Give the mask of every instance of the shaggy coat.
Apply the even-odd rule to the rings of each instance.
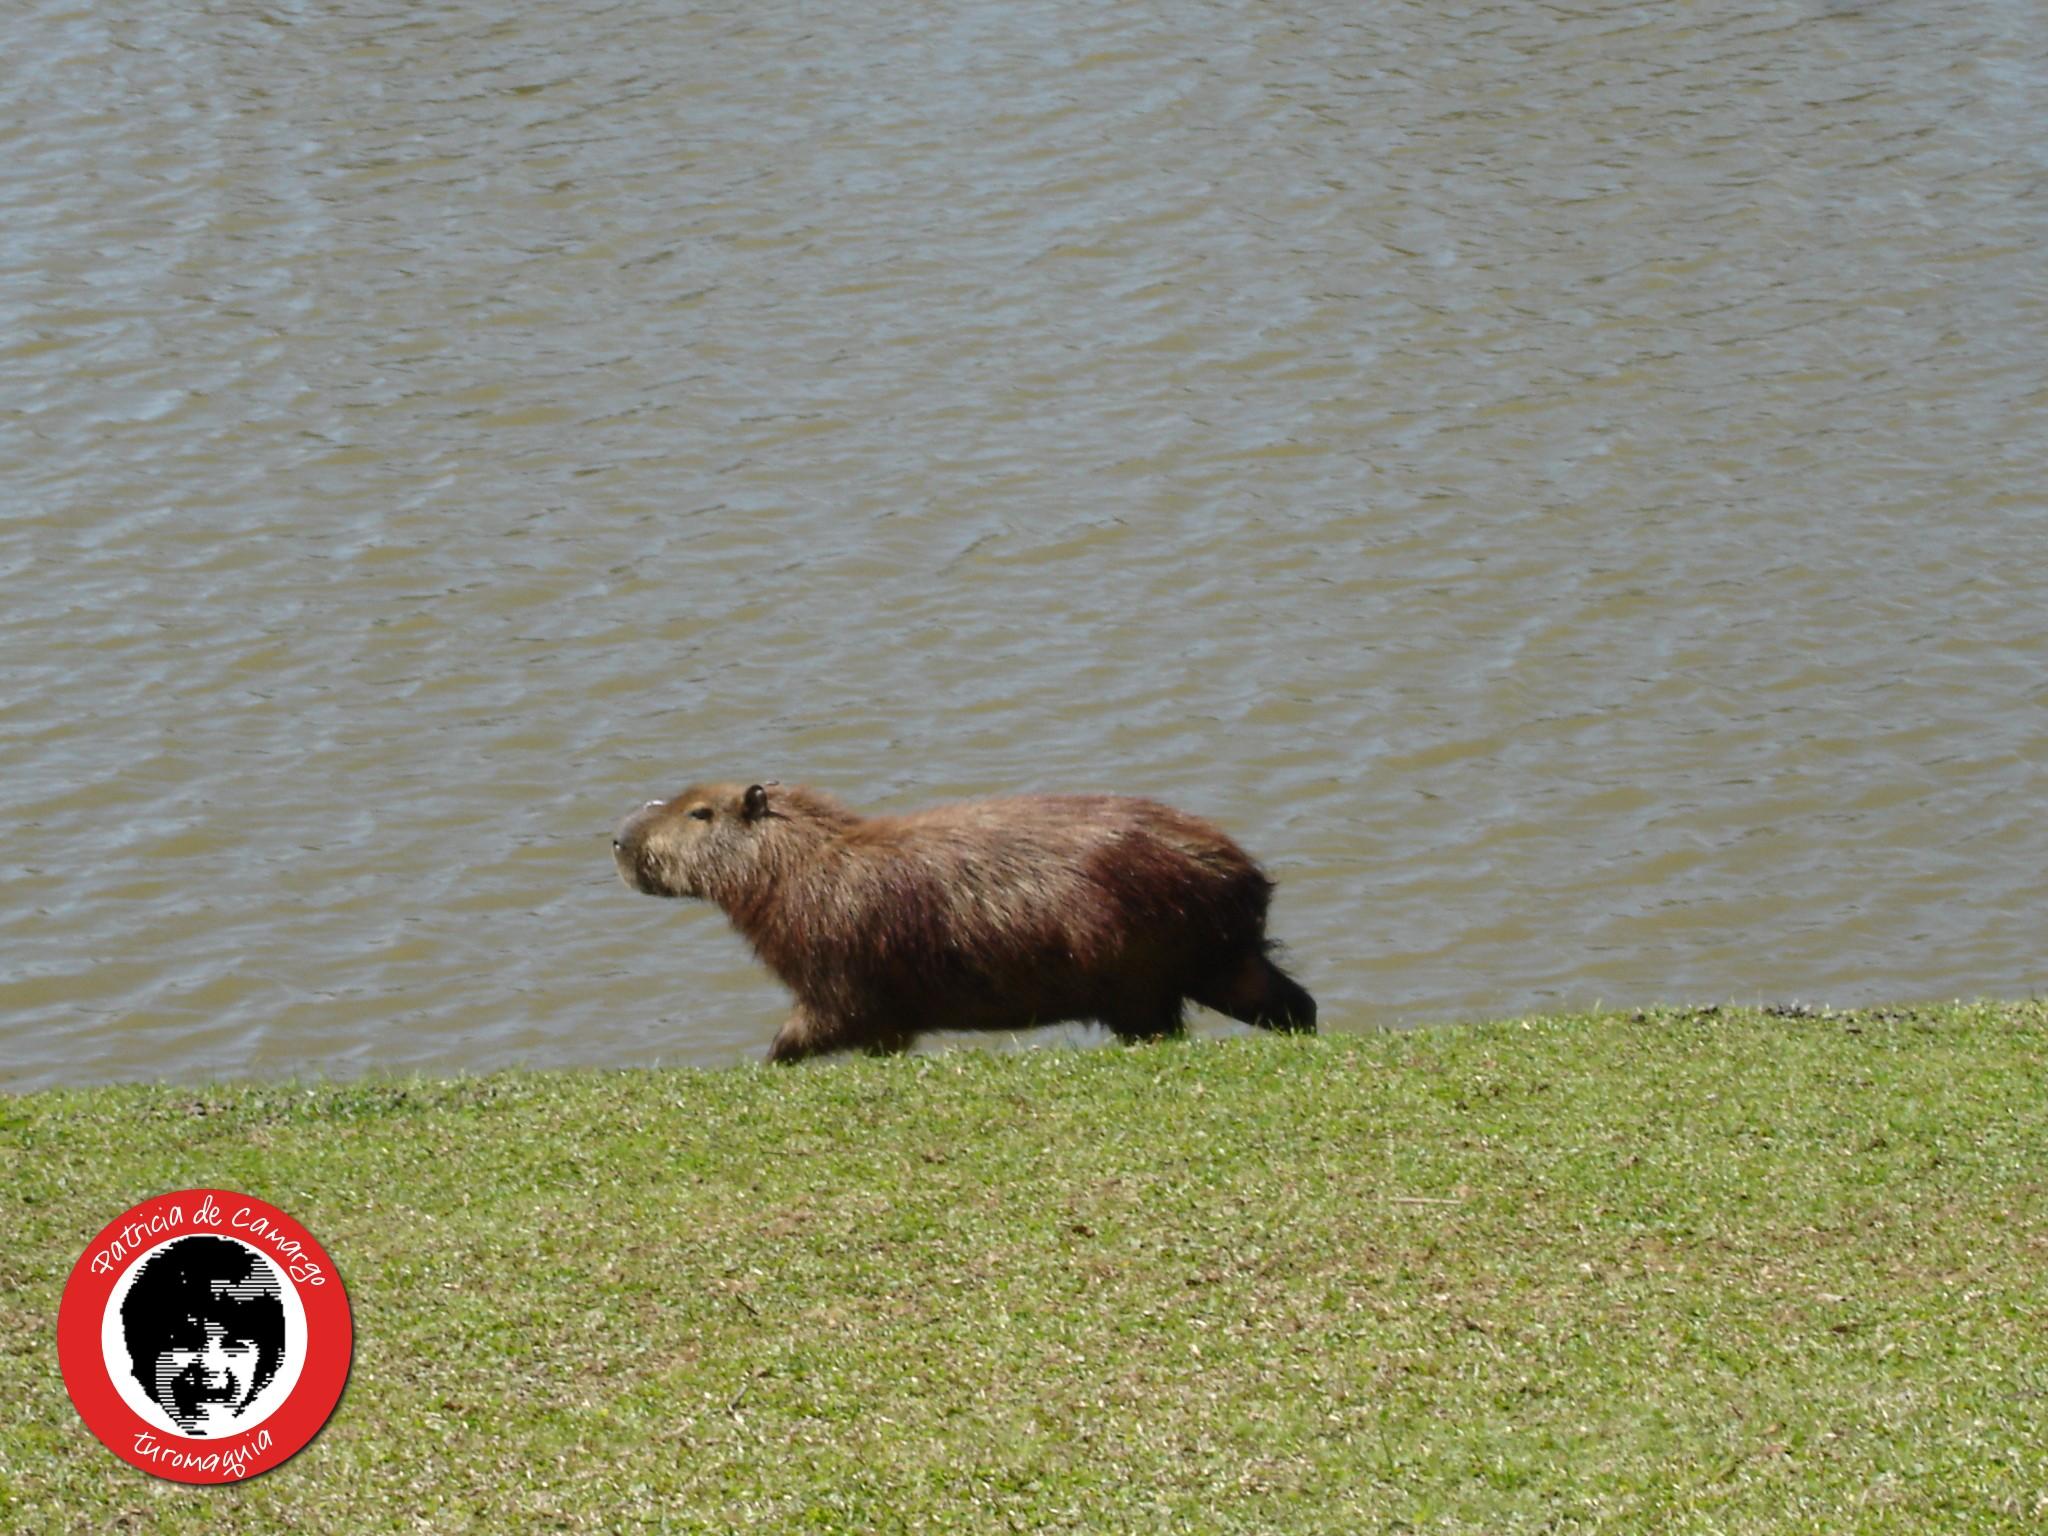
[[[624,882],[650,895],[707,899],[720,907],[762,960],[795,994],[797,1009],[774,1039],[771,1061],[840,1049],[899,1050],[927,1030],[1009,1030],[1093,1017],[1127,1040],[1178,1033],[1185,999],[1270,1029],[1313,1031],[1317,1012],[1311,996],[1270,961],[1264,927],[1272,886],[1258,864],[1213,824],[1151,800],[1110,796],[1033,796],[952,804],[905,816],[862,817],[823,793],[795,786],[707,784],[644,805],[619,826],[612,851]]]

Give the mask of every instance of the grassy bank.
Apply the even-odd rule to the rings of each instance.
[[[2048,1009],[1994,1006],[1793,1018],[1738,1011],[1564,1019],[1387,1036],[835,1061],[786,1072],[511,1075],[469,1081],[67,1092],[0,1100],[0,1529],[34,1531],[967,1530],[1992,1531],[2048,1522]],[[341,1266],[359,1335],[350,1387],[329,1429],[292,1463],[245,1486],[189,1490],[136,1473],[88,1438],[57,1379],[52,1331],[63,1276],[98,1226],[150,1193],[216,1183],[273,1200],[308,1224]]]

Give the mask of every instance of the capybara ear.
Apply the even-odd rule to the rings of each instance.
[[[744,794],[742,808],[743,819],[750,821],[756,820],[766,813],[768,804],[767,792],[761,784],[755,784],[748,787]]]

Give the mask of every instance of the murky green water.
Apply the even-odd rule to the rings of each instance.
[[[2048,33],[2023,1],[1650,7],[883,4],[288,6],[205,13],[138,0],[0,15],[0,738],[0,1082],[736,1060],[764,1047],[782,999],[713,912],[633,897],[610,874],[606,838],[621,810],[697,776],[801,779],[875,808],[1035,787],[1143,791],[1212,815],[1280,875],[1276,924],[1330,1026],[1355,1029],[1582,1004],[1724,999],[1853,1002],[2039,991],[2048,914],[2048,430]]]

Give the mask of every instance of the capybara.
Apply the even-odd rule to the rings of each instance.
[[[1031,796],[950,804],[910,815],[862,817],[823,792],[772,784],[697,784],[670,799],[649,801],[621,823],[612,845],[617,868],[628,886],[652,895],[707,899],[721,908],[763,961],[795,993],[796,1009],[772,1041],[771,1062],[847,1048],[898,1052],[927,1030],[1010,1030],[1093,1017],[1126,1041],[1179,1033],[1185,999],[1270,1030],[1314,1031],[1317,1009],[1309,993],[1271,961],[1264,927],[1272,886],[1258,864],[1210,822],[1147,799],[1101,795]]]

